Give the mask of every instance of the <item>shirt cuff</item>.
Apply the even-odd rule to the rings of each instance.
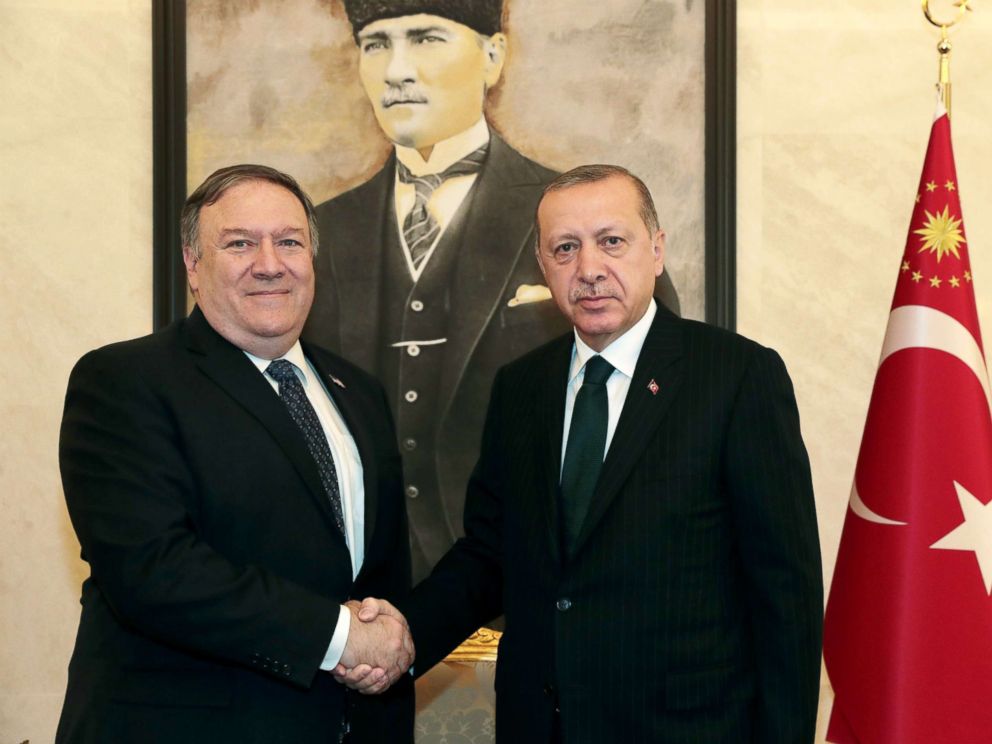
[[[339,662],[344,652],[350,631],[351,613],[349,609],[342,605],[340,608],[339,617],[331,640],[323,661],[320,666],[320,670],[329,671],[335,668]]]

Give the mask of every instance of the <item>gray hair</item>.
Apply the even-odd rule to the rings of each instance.
[[[254,164],[240,164],[222,168],[214,172],[195,190],[187,198],[181,211],[180,228],[182,246],[189,249],[193,257],[198,260],[202,257],[202,247],[199,242],[199,219],[202,208],[216,203],[230,188],[247,181],[264,181],[283,187],[294,195],[303,206],[308,222],[312,256],[316,256],[318,248],[318,231],[314,207],[310,198],[294,178],[289,175],[267,166]]]
[[[537,214],[537,210],[546,195],[552,192],[559,191],[583,184],[597,182],[614,177],[621,177],[627,179],[635,189],[639,198],[639,213],[643,223],[652,236],[659,230],[659,221],[655,205],[649,190],[643,181],[625,168],[616,165],[604,164],[590,164],[576,167],[558,176],[545,186],[535,212],[535,231],[538,250],[540,243],[540,226]]]

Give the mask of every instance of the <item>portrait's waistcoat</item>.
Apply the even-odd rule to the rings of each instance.
[[[403,458],[407,506],[412,524],[428,524],[443,512],[434,457],[441,402],[440,379],[447,349],[448,329],[459,320],[451,315],[451,284],[458,262],[466,215],[472,195],[471,191],[443,233],[430,259],[416,282],[411,277],[397,229],[395,214],[391,209],[385,232],[383,291],[381,295],[379,375],[385,387],[395,414],[399,447]],[[415,535],[414,555],[419,547],[431,565],[439,559],[450,545],[447,537],[439,532],[435,535]]]

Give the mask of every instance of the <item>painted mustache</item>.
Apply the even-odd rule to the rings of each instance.
[[[381,99],[383,107],[389,108],[395,105],[404,104],[421,104],[428,103],[427,96],[408,85],[390,88],[386,90]]]

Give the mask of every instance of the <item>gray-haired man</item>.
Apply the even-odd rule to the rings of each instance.
[[[83,356],[70,377],[60,438],[60,465],[68,510],[91,572],[82,589],[82,613],[57,740],[61,743],[155,743],[338,742],[350,726],[352,743],[412,742],[413,689],[405,672],[413,653],[402,622],[372,626],[354,621],[346,600],[379,590],[399,599],[410,587],[408,536],[395,435],[381,386],[366,373],[325,350],[298,341],[314,293],[313,258],[317,245],[311,202],[292,178],[264,166],[242,165],[214,172],[188,199],[183,211],[184,261],[197,305],[190,316],[153,335],[105,347]],[[349,693],[326,671],[339,662],[379,658],[398,690],[376,703]]]

